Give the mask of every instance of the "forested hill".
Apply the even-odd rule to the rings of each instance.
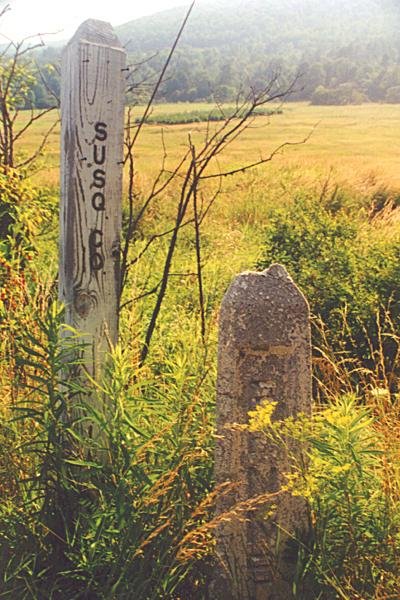
[[[291,82],[297,74],[302,74],[291,100],[308,100],[317,104],[347,104],[367,101],[400,103],[400,0],[197,0],[158,96],[158,101],[234,100],[239,90],[264,87],[272,73],[280,72],[283,86]],[[185,15],[187,7],[181,7],[132,21],[116,28],[129,53],[129,62],[134,65],[134,90],[128,101],[144,102],[153,87]],[[43,69],[39,77],[33,77],[32,98],[35,106],[42,107],[55,102],[48,89],[59,92],[59,69],[46,69],[45,65],[59,61],[60,48],[50,46],[35,57]]]
[[[271,52],[286,52],[288,42],[290,47],[302,53],[306,51],[319,51],[322,47],[326,50],[338,45],[346,45],[355,41],[378,38],[385,38],[389,34],[394,37],[397,33],[394,17],[400,17],[400,10],[396,8],[395,0],[275,0],[218,0],[210,2],[200,0],[195,7],[183,35],[181,43],[192,48],[235,48],[239,44],[254,46],[260,44]],[[136,51],[153,51],[169,47],[186,12],[187,6],[161,12],[149,17],[137,19],[117,28],[118,33],[125,41],[129,39],[129,49]]]
[[[364,100],[400,102],[400,5],[394,0],[219,0],[211,2],[199,2],[194,9],[183,35],[161,95],[164,100],[205,100],[216,96],[222,100],[233,98],[241,87],[250,84],[257,86],[263,85],[271,72],[279,68],[288,81],[297,72],[302,73],[302,82],[294,99],[308,99],[320,103],[350,103]],[[140,62],[146,57],[155,56],[141,68],[137,81],[146,80],[159,69],[182,21],[186,8],[181,7],[123,24],[117,30],[135,62]]]

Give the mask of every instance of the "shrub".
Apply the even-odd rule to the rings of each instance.
[[[165,124],[169,125],[184,124],[188,124],[202,122],[217,122],[224,121],[235,113],[236,113],[236,109],[212,110],[200,109],[198,110],[193,110],[177,113],[170,113],[154,115],[149,117],[146,122],[152,124]],[[260,116],[270,116],[274,114],[282,114],[282,109],[269,110],[260,108],[255,110],[253,114]],[[139,117],[135,122],[140,122]],[[240,117],[240,111],[236,116]]]
[[[300,197],[290,205],[273,210],[266,229],[263,255],[256,267],[265,268],[274,261],[284,264],[308,299],[312,312],[325,326],[326,340],[334,352],[359,361],[363,368],[374,368],[378,354],[384,358],[386,373],[397,368],[397,346],[392,335],[400,325],[400,291],[397,284],[400,274],[400,253],[398,240],[381,238],[374,226],[363,221],[359,211],[350,210],[336,195],[335,202],[307,197]],[[314,340],[317,347],[324,343],[317,323],[314,319]]]
[[[343,83],[336,87],[327,88],[322,85],[320,85],[316,88],[311,97],[311,104],[316,105],[350,105],[361,104],[369,99],[351,83]]]
[[[56,204],[56,196],[46,189],[37,189],[18,170],[0,166],[0,340],[0,381],[7,390],[14,377],[13,369],[14,365],[15,345],[29,324],[34,323],[31,319],[33,307],[36,303],[46,306],[49,291],[46,286],[51,287],[50,277],[46,272],[46,263],[52,261],[52,244],[49,244],[49,237],[55,236],[58,229],[54,222],[57,213]],[[40,265],[35,266],[34,257],[40,253]]]
[[[55,204],[48,190],[35,188],[24,178],[24,174],[10,167],[0,167],[0,253],[5,258],[10,258],[14,248],[18,248],[22,259],[26,259],[23,253],[33,251],[37,244],[37,238],[49,224],[55,214]]]
[[[395,103],[400,103],[400,86],[398,86],[388,87],[385,98],[385,102],[390,103],[397,104]]]

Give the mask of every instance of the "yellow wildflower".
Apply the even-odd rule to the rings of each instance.
[[[254,411],[249,411],[249,431],[253,431],[253,432],[266,430],[270,427],[272,423],[271,419],[276,407],[277,403],[269,400],[263,400],[260,405],[258,405]]]

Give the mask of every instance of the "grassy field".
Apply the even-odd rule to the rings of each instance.
[[[146,362],[141,366],[139,356],[153,312],[167,256],[172,232],[183,181],[180,176],[152,203],[137,226],[128,258],[131,262],[120,319],[120,340],[101,389],[112,415],[87,415],[105,431],[110,459],[109,469],[81,459],[97,450],[75,425],[60,417],[76,390],[57,385],[65,365],[59,315],[51,305],[57,294],[58,236],[59,130],[54,131],[31,179],[0,172],[1,201],[15,222],[15,230],[0,246],[2,292],[0,305],[0,598],[60,598],[104,600],[130,600],[133,589],[140,600],[206,600],[213,549],[210,523],[213,513],[213,458],[218,322],[220,303],[230,281],[239,271],[265,267],[276,261],[285,265],[309,300],[312,311],[322,319],[326,329],[319,329],[313,319],[316,412],[312,421],[289,422],[287,435],[310,444],[310,465],[291,489],[309,501],[316,543],[307,550],[307,568],[299,557],[299,577],[315,581],[315,595],[296,593],[296,600],[377,600],[400,597],[400,433],[400,360],[399,223],[400,173],[398,167],[400,109],[393,105],[312,107],[305,104],[287,104],[280,115],[257,117],[251,127],[220,157],[219,169],[240,167],[267,155],[283,142],[307,142],[285,148],[271,163],[226,179],[201,228],[202,309],[200,301],[196,231],[192,220],[180,229],[166,291]],[[143,205],[162,162],[164,133],[168,169],[172,169],[186,151],[189,133],[196,146],[204,139],[206,124],[146,126],[136,145],[135,208]],[[23,154],[33,152],[55,115],[35,124],[21,144]],[[207,109],[209,105],[158,105],[153,112],[163,114]],[[198,200],[206,205],[217,188],[214,180],[201,184]],[[58,440],[71,439],[72,460],[66,460]],[[61,485],[53,487],[55,473],[60,474]],[[68,514],[82,515],[70,524]],[[55,503],[44,506],[43,498]]]
[[[377,105],[316,107],[301,103],[290,103],[283,106],[283,113],[269,117],[258,116],[251,127],[223,153],[217,166],[222,169],[239,167],[267,155],[283,142],[300,142],[310,136],[305,143],[287,147],[268,164],[224,180],[222,191],[203,230],[203,252],[205,284],[212,290],[217,285],[217,297],[236,273],[253,267],[260,258],[263,237],[270,210],[278,205],[287,205],[293,198],[306,192],[318,196],[328,181],[330,190],[338,185],[354,204],[366,204],[375,191],[383,188],[396,195],[400,187],[400,170],[398,166],[400,151],[400,111],[397,105]],[[136,180],[135,187],[140,205],[160,169],[163,155],[162,136],[167,150],[167,168],[173,169],[187,150],[188,136],[201,146],[206,130],[206,124],[196,123],[188,125],[149,125],[144,128],[138,140],[135,155]],[[142,225],[145,237],[163,231],[174,211],[179,185],[179,180],[153,206]],[[51,134],[44,158],[39,163],[32,182],[39,185],[59,186],[59,128]],[[32,151],[40,141],[41,136],[57,115],[53,114],[34,124],[28,135],[21,143],[25,152]],[[208,104],[191,104],[182,103],[156,105],[152,114],[173,114],[215,108]],[[175,271],[190,272],[194,270],[192,253],[181,252],[175,260]],[[133,116],[140,115],[144,107],[136,107]],[[165,250],[160,243],[160,258]],[[221,123],[212,123],[211,127],[218,127]],[[149,270],[154,268],[149,262]]]
[[[274,174],[282,168],[299,169],[307,178],[326,177],[332,169],[335,179],[361,187],[372,180],[380,180],[393,189],[400,189],[400,171],[398,167],[398,156],[400,152],[400,111],[398,105],[367,104],[359,106],[327,107],[317,107],[302,103],[290,103],[283,106],[283,114],[270,117],[257,117],[252,128],[225,153],[222,166],[238,166],[259,158],[260,154],[267,155],[283,142],[299,142],[311,135],[305,144],[287,148],[275,158],[271,170]],[[205,125],[197,124],[168,126],[150,125],[143,131],[138,143],[136,154],[138,172],[144,177],[154,174],[159,168],[162,154],[161,129],[163,129],[168,156],[168,163],[172,167],[185,151],[189,132],[198,144],[204,137]],[[58,185],[59,143],[59,133],[57,129],[50,137],[46,157],[35,179],[40,183]],[[36,124],[27,137],[21,141],[25,152],[35,147],[55,115],[50,114]],[[166,114],[196,110],[205,110],[212,107],[206,104],[166,104],[157,106],[153,112]],[[135,112],[138,116],[142,108],[138,107]]]

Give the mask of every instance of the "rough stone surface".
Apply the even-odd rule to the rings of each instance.
[[[285,451],[268,441],[263,434],[248,432],[234,425],[248,423],[248,412],[265,399],[278,402],[274,418],[281,419],[302,412],[309,413],[311,409],[311,352],[309,308],[306,300],[282,266],[274,265],[262,273],[247,272],[238,276],[227,291],[222,304],[220,318],[217,395],[217,437],[215,474],[217,484],[232,482],[237,485],[232,492],[220,499],[217,512],[224,513],[240,502],[267,492],[277,492],[285,482],[284,473],[288,471],[288,463]],[[216,582],[216,597],[237,600],[291,600],[290,580],[294,567],[294,552],[290,550],[290,535],[296,536],[308,529],[307,507],[302,499],[285,494],[274,499],[276,509],[271,519],[264,519],[267,504],[247,514],[248,520],[231,519],[222,523],[217,532],[217,550],[220,560]]]

